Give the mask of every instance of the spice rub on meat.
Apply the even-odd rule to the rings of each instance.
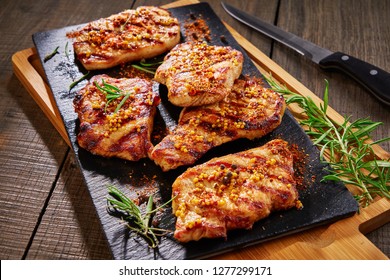
[[[164,53],[173,48],[180,40],[180,29],[179,22],[176,18],[172,17],[169,11],[161,8],[150,6],[142,6],[134,10],[126,10],[117,14],[91,22],[79,30],[69,33],[68,37],[76,38],[73,44],[77,57],[87,70],[106,69],[126,62],[144,59],[151,58]]]
[[[252,139],[261,137],[267,134],[276,128],[281,122],[285,109],[285,102],[282,96],[268,88],[263,87],[261,80],[254,78],[248,78],[244,80],[236,80],[231,92],[228,97],[218,103],[196,107],[188,107],[183,109],[179,118],[177,127],[153,148],[150,157],[157,164],[165,171],[174,169],[180,166],[193,164],[209,150],[214,147],[233,140],[244,138]]]
[[[78,115],[80,122],[80,129],[77,139],[79,146],[95,154],[107,157],[116,157],[132,161],[136,161],[147,156],[153,146],[150,140],[156,108],[160,100],[158,94],[153,92],[151,82],[138,78],[128,79],[124,78],[120,79],[112,78],[106,75],[99,75],[91,78],[88,84],[77,93],[74,100],[74,108]]]
[[[166,85],[168,89],[168,98],[170,102],[177,106],[185,107],[192,106],[197,106],[214,103],[219,101],[226,97],[230,92],[235,80],[240,76],[243,65],[243,56],[241,52],[230,47],[216,46],[212,46],[202,43],[187,42],[178,45],[171,50],[166,56],[163,63],[157,68],[154,79],[158,82]]]
[[[277,139],[269,142],[263,146],[245,151],[213,159],[203,164],[190,168],[176,179],[172,187],[173,205],[173,212],[177,218],[174,237],[181,242],[196,241],[202,238],[226,238],[228,230],[237,229],[251,229],[255,222],[269,216],[271,212],[289,209],[295,206],[300,209],[302,205],[298,199],[298,194],[294,178],[293,157],[286,141]]]

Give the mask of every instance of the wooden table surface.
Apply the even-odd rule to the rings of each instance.
[[[170,1],[65,0],[42,0],[38,1],[2,0],[0,11],[1,56],[0,73],[0,227],[0,259],[108,259],[112,258],[80,172],[76,165],[73,153],[13,73],[11,57],[15,52],[34,46],[30,35],[36,32],[82,23],[113,14],[125,9],[145,5],[164,5]],[[224,1],[249,12],[328,49],[342,51],[372,63],[385,70],[390,71],[390,0],[330,0],[326,1],[298,0],[270,0],[252,1],[226,0]],[[325,78],[330,82],[330,106],[344,116],[352,116],[352,120],[366,117],[383,123],[373,136],[373,140],[390,136],[390,108],[381,104],[352,80],[341,74],[324,72],[312,63],[294,52],[237,22],[223,11],[219,1],[207,1],[221,18],[293,76],[318,96],[322,98]],[[390,257],[390,224],[387,224],[366,235],[383,252]],[[390,152],[389,142],[381,146]]]

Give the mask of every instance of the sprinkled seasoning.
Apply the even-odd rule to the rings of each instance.
[[[168,11],[157,7],[147,6],[142,6],[134,10],[125,10],[120,13],[112,15],[108,17],[93,21],[89,23],[80,29],[73,31],[67,33],[67,37],[73,39],[73,46],[77,58],[87,70],[92,70],[105,69],[125,63],[154,57],[159,54],[163,54],[177,44],[180,40],[180,26],[178,20],[170,15]]]
[[[193,15],[195,14],[190,14],[190,15],[189,19],[185,22],[184,26],[185,30],[186,41],[199,42],[205,41],[210,42],[211,40],[210,30],[207,24],[206,20],[203,19],[201,15],[197,16]]]
[[[173,183],[172,188],[173,194],[177,195],[173,203],[173,209],[177,219],[174,237],[183,242],[191,240],[198,240],[205,237],[210,238],[225,236],[228,230],[239,228],[251,228],[254,222],[267,217],[272,211],[283,210],[295,207],[300,210],[303,206],[299,200],[293,173],[293,160],[288,143],[283,140],[276,139],[260,147],[213,159],[203,164],[189,168]]]
[[[316,180],[314,176],[309,179],[313,182],[305,182],[306,165],[307,163],[308,155],[303,151],[305,150],[300,150],[296,144],[290,144],[289,148],[293,156],[294,170],[294,178],[296,182],[296,188],[301,190],[305,188],[305,186],[309,185]]]
[[[119,72],[119,77],[124,78],[139,78],[144,79],[150,81],[153,79],[154,75],[141,70],[133,67],[132,68],[131,64],[121,64]]]

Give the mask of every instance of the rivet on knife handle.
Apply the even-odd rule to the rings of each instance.
[[[341,52],[336,52],[321,60],[319,63],[320,66],[325,69],[336,69],[340,70],[348,75],[353,78],[367,89],[377,98],[381,101],[390,106],[390,73],[368,63],[349,55],[345,54]]]

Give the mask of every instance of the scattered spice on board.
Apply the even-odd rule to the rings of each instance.
[[[136,195],[132,200],[136,205],[142,208],[145,207],[148,201],[151,196],[153,197],[153,204],[157,206],[163,204],[161,196],[159,192],[159,184],[156,179],[158,175],[147,176],[145,174],[141,177],[134,178],[133,173],[129,173],[129,178],[134,181],[132,185],[127,187],[131,193]],[[153,226],[157,227],[161,220],[162,215],[164,212],[165,208],[159,208],[153,216],[152,221]]]
[[[210,42],[211,40],[211,33],[206,21],[203,19],[201,15],[197,16],[191,13],[188,20],[187,19],[184,25],[185,29],[185,36],[187,40],[187,41],[200,42],[205,41]]]
[[[221,35],[220,38],[221,42],[225,43],[223,44],[228,44],[228,42],[225,36],[223,35]]]
[[[311,185],[306,183],[305,180],[306,167],[308,156],[303,149],[299,149],[298,145],[294,144],[290,144],[290,151],[292,152],[294,165],[294,178],[298,187],[296,188],[301,190],[305,188],[305,186]],[[313,178],[310,179],[313,180]]]
[[[119,75],[120,77],[125,78],[140,78],[145,79],[150,81],[153,79],[154,75],[150,73],[143,71],[134,67],[130,64],[123,64],[120,66]]]
[[[159,203],[161,199],[160,197],[156,195],[159,192],[158,183],[156,180],[156,176],[148,177],[148,176],[144,174],[141,178],[137,177],[138,178],[134,178],[132,177],[134,176],[129,174],[130,178],[134,181],[133,185],[128,187],[128,188],[131,192],[136,194],[136,198],[133,199],[134,203],[139,206],[140,205],[146,202],[147,202],[148,198],[152,195],[154,196],[154,203],[157,204]]]

